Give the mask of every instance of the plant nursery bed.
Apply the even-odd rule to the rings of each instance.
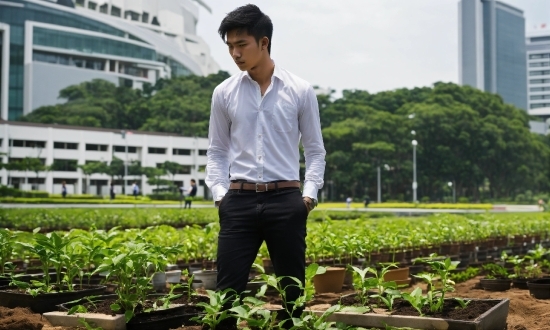
[[[510,299],[510,306],[507,319],[507,330],[546,330],[550,329],[550,315],[548,311],[550,307],[550,300],[540,300],[530,296],[528,290],[522,290],[514,288],[504,292],[496,292],[486,291],[476,288],[476,285],[482,277],[480,276],[464,282],[456,284],[456,291],[448,296],[476,299]],[[12,309],[0,307],[0,325],[4,326],[3,330],[26,330],[30,329],[55,330],[74,330],[77,328],[67,327],[52,327],[50,323],[44,318],[40,314],[27,312],[23,314],[25,310],[20,308]],[[337,303],[342,295],[353,293],[350,287],[345,286],[343,292],[339,294],[329,293],[316,295],[312,304],[329,306]],[[202,330],[202,326],[193,326],[189,325],[183,327],[175,328],[179,330]],[[28,320],[39,325],[44,328],[37,327],[31,328],[25,325],[22,320]],[[406,290],[411,292],[417,285],[426,290],[426,284],[417,284]],[[19,322],[10,322],[13,324],[6,327],[6,320],[10,320],[14,318]],[[273,304],[281,300],[274,296],[269,297]]]

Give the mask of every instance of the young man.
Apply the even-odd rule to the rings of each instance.
[[[249,4],[235,9],[223,19],[218,32],[227,45],[231,57],[242,72],[229,78],[218,86],[213,93],[209,132],[209,141],[206,184],[210,187],[215,203],[219,207],[220,227],[217,261],[218,273],[217,290],[231,288],[240,293],[245,289],[250,269],[261,244],[265,240],[277,276],[293,276],[304,282],[305,278],[306,220],[309,213],[316,205],[318,190],[322,188],[325,164],[325,151],[322,139],[317,98],[310,84],[276,65],[270,57],[273,26],[271,20],[257,6]],[[304,149],[306,168],[303,192],[300,192],[299,163],[299,146],[300,138]],[[287,301],[294,301],[301,293],[295,288],[288,288]],[[292,280],[285,280],[284,285],[292,284]]]
[[[185,203],[184,208],[191,208],[193,197],[195,197],[197,193],[197,188],[195,179],[191,179],[190,181],[190,185],[191,185],[187,191],[187,196],[185,199]]]

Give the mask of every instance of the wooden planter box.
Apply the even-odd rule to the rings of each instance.
[[[387,315],[370,313],[362,314],[343,312],[337,312],[330,316],[328,320],[331,321],[342,322],[348,325],[359,326],[369,328],[380,328],[384,329],[388,326],[397,327],[404,327],[417,329],[436,330],[501,330],[506,328],[506,323],[509,307],[509,299],[502,300],[495,300],[500,302],[499,303],[473,321],[454,320],[448,319],[413,316]],[[323,311],[313,311],[318,315],[322,315]]]

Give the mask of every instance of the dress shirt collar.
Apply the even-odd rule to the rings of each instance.
[[[273,74],[271,79],[273,82],[273,77],[275,77],[279,79],[283,84],[285,83],[280,67],[276,65],[274,61],[272,60],[274,64],[275,65]],[[253,80],[250,76],[248,72],[249,71],[243,71],[241,74],[241,80],[245,77],[246,77],[251,80]]]

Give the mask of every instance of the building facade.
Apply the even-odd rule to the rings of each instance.
[[[96,173],[86,176],[78,166],[93,162],[104,162],[109,163],[117,157],[127,164],[138,161],[144,167],[158,167],[167,160],[182,165],[176,174],[162,177],[178,187],[189,187],[191,179],[195,179],[198,187],[197,196],[209,197],[209,192],[204,183],[208,142],[207,138],[186,137],[163,133],[155,133],[135,131],[124,135],[118,130],[2,121],[0,121],[0,147],[4,163],[16,162],[26,157],[39,158],[45,165],[50,166],[52,170],[38,173],[32,172],[0,170],[1,184],[24,190],[38,190],[61,194],[61,184],[65,182],[69,194],[89,194],[108,195],[111,177],[106,174]],[[133,182],[137,182],[143,194],[151,194],[156,187],[148,184],[145,176],[128,175],[126,178],[126,192],[130,195]],[[115,182],[115,190],[118,195],[123,192],[124,179],[118,177]]]
[[[546,29],[530,32],[526,38],[528,74],[528,85],[529,107],[530,112],[536,109],[545,110],[545,112],[550,112],[550,29]]]
[[[460,0],[459,5],[459,80],[460,84],[473,86],[481,90],[493,93],[498,93],[506,103],[510,103],[521,109],[527,109],[527,79],[525,33],[525,20],[522,11],[516,8],[495,0]]]
[[[1,119],[13,120],[29,113],[40,106],[57,104],[63,101],[58,99],[59,91],[69,86],[94,79],[103,79],[121,86],[140,88],[146,83],[154,84],[158,79],[190,74],[203,75],[217,72],[220,68],[211,57],[208,46],[196,33],[199,9],[197,3],[204,5],[203,1],[176,0],[1,0],[0,5],[0,95]]]

